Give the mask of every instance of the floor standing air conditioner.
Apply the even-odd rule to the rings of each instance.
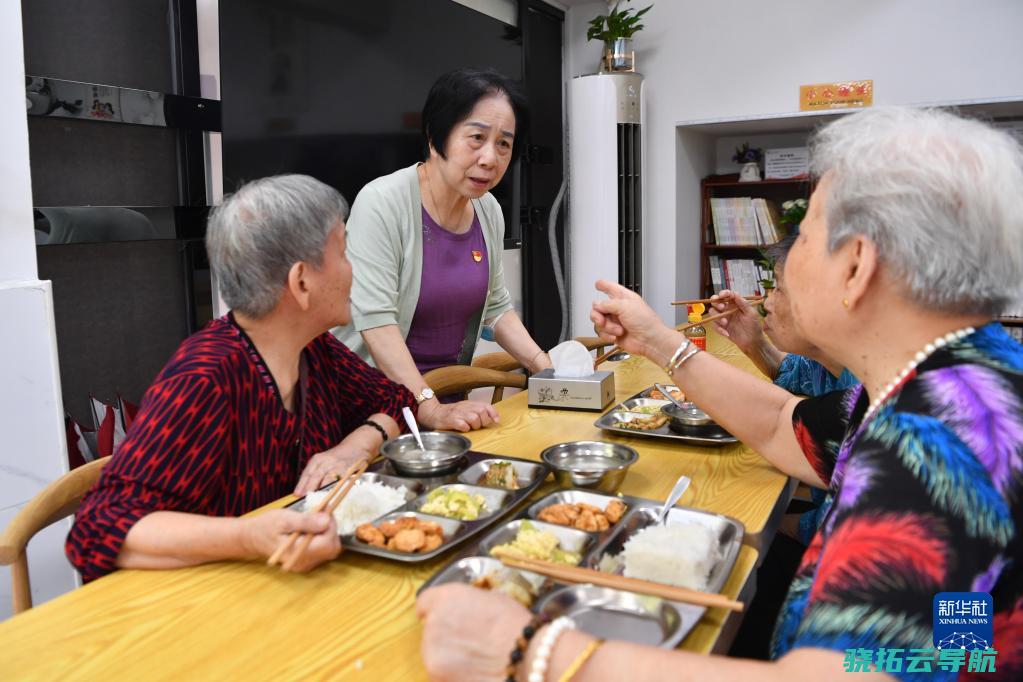
[[[643,77],[639,74],[629,72],[596,74],[573,78],[569,88],[570,230],[570,284],[572,336],[590,336],[594,331],[589,317],[590,303],[601,295],[593,288],[597,279],[613,280],[638,293],[642,294],[642,154],[643,142],[642,125]]]

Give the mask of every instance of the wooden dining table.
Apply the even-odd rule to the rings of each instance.
[[[451,559],[452,552],[421,564],[401,563],[345,551],[338,559],[303,575],[289,574],[260,562],[219,562],[191,568],[158,571],[120,570],[0,624],[0,680],[185,680],[280,679],[425,680],[420,654],[421,627],[413,611],[417,588]],[[693,482],[678,504],[732,516],[745,526],[746,540],[722,593],[731,598],[751,598],[758,559],[768,545],[793,489],[790,480],[742,443],[717,447],[695,446],[673,441],[608,434],[592,425],[598,414],[529,408],[525,391],[499,402],[500,425],[469,434],[475,450],[536,460],[545,447],[566,441],[599,439],[627,443],[640,453],[620,489],[625,494],[658,500],[664,499],[680,474]],[[739,620],[736,615],[718,608],[708,610],[679,648],[706,653],[724,649]],[[661,370],[641,357],[601,365],[614,371],[618,401],[666,378]],[[729,362],[756,372],[751,363],[725,340],[710,333],[709,350]],[[289,504],[294,498],[286,498],[254,512]],[[534,498],[553,490],[553,482],[546,482]]]

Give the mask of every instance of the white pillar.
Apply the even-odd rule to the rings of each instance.
[[[4,527],[22,506],[41,489],[67,471],[62,403],[50,281],[38,281],[29,160],[23,57],[21,3],[9,2],[0,4],[0,149],[4,150],[0,157],[0,434],[0,527]],[[33,601],[37,604],[76,587],[77,576],[64,556],[63,543],[70,523],[65,519],[39,534],[28,548]],[[0,619],[10,615],[10,572],[4,567],[0,571]]]

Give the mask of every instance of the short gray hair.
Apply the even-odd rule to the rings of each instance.
[[[207,225],[206,243],[211,267],[222,297],[229,307],[254,317],[262,317],[273,309],[281,294],[292,266],[301,261],[319,267],[322,263],[327,238],[337,222],[347,220],[349,208],[347,201],[337,190],[311,177],[303,175],[280,175],[251,181],[226,198],[211,214]]]
[[[829,249],[834,250],[852,235],[862,234],[877,244],[881,258],[907,289],[908,297],[919,305],[950,313],[977,312],[996,315],[1023,292],[1023,149],[1012,136],[985,123],[942,110],[901,107],[882,107],[847,116],[817,131],[811,143],[814,175],[831,174],[827,197]]]

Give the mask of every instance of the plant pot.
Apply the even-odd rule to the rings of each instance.
[[[619,38],[604,43],[604,53],[602,58],[601,71],[634,71],[634,54],[632,50],[632,38]]]
[[[741,182],[752,182],[759,181],[762,179],[758,162],[749,162],[742,164],[738,180]]]

